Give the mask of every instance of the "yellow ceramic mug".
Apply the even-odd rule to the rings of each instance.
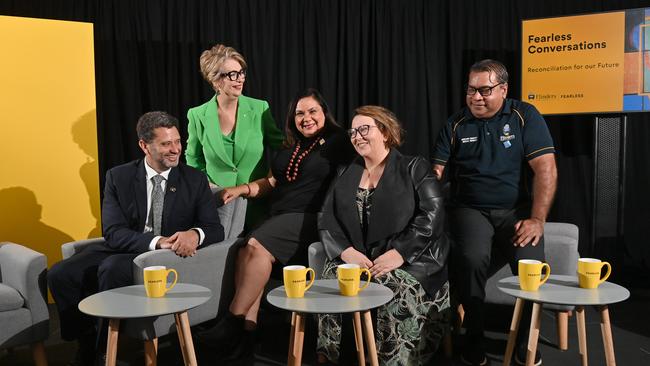
[[[284,286],[288,298],[300,298],[304,297],[304,293],[313,285],[315,278],[315,273],[313,269],[298,265],[293,265],[289,266],[285,266],[283,269]],[[311,280],[307,285],[306,281],[306,276],[309,271],[311,274]]]
[[[541,261],[528,259],[523,259],[518,261],[518,274],[519,276],[520,288],[525,291],[537,291],[540,286],[541,285],[546,282],[550,275],[550,266],[546,263],[542,263]],[[542,270],[545,266],[546,272],[542,279]]]
[[[579,286],[582,288],[591,289],[595,289],[609,277],[611,273],[611,267],[610,263],[601,261],[601,260],[593,258],[580,258],[578,261],[578,272]],[[601,271],[604,266],[608,267],[605,275],[601,279]]]
[[[340,291],[341,294],[345,296],[355,296],[369,285],[371,277],[370,271],[366,268],[362,268],[357,264],[340,264],[337,269],[337,275]],[[366,273],[367,277],[367,282],[360,288],[360,278],[362,273]]]
[[[143,271],[144,277],[144,286],[148,297],[163,297],[166,293],[174,287],[178,279],[178,274],[176,270],[172,269],[167,270],[165,266],[151,266],[149,267],[145,267]],[[167,280],[169,273],[174,273],[174,279],[172,284],[167,288]]]

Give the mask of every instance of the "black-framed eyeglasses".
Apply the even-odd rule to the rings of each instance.
[[[471,86],[467,85],[466,88],[466,93],[468,96],[472,96],[476,94],[477,91],[481,96],[486,97],[491,95],[492,94],[492,90],[498,86],[502,85],[504,83],[499,83],[495,85],[490,87],[484,86],[486,87],[475,88]]]
[[[376,127],[378,126],[366,125],[362,125],[357,128],[351,128],[347,130],[348,136],[352,139],[356,137],[357,133],[358,133],[363,137],[367,136],[371,127]]]
[[[247,70],[246,69],[242,69],[239,71],[235,71],[225,72],[220,74],[221,77],[226,77],[231,81],[236,81],[238,80],[240,76],[245,79],[246,77]]]

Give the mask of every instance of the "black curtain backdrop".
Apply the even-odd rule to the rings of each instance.
[[[560,1],[518,0],[487,1],[483,0],[435,1],[413,0],[170,0],[166,1],[124,0],[1,0],[0,15],[6,15],[92,22],[95,28],[95,49],[99,154],[101,179],[108,168],[141,156],[134,129],[138,117],[148,110],[165,110],[180,118],[182,134],[186,138],[186,110],[211,98],[212,91],[199,75],[198,57],[202,51],[216,43],[224,43],[235,47],[245,56],[250,67],[244,94],[269,101],[278,125],[283,126],[288,102],[296,92],[306,87],[316,87],[324,93],[338,120],[347,127],[353,108],[366,104],[379,104],[393,110],[403,122],[408,135],[402,152],[430,157],[438,132],[448,116],[464,104],[462,88],[468,67],[475,61],[486,57],[502,60],[511,71],[510,96],[520,96],[520,20],[650,6],[647,0]],[[580,250],[582,255],[590,255],[593,170],[593,115],[551,116],[546,118],[556,144],[559,173],[558,193],[549,220],[576,223],[580,228]],[[650,223],[649,162],[650,115],[646,113],[628,114],[628,132],[624,237],[617,245],[627,267],[644,270],[650,269],[650,242],[646,233]],[[48,72],[46,54],[42,69],[34,72]]]

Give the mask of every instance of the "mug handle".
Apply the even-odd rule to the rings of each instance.
[[[306,285],[305,290],[306,291],[312,286],[315,280],[315,271],[311,268],[307,268],[306,271],[306,273],[311,272],[311,279],[309,283],[309,284]]]
[[[371,278],[371,274],[368,268],[361,268],[360,271],[361,274],[365,272],[367,275],[367,280],[365,284],[361,287],[360,286],[359,291],[361,291],[365,289],[369,285]]]
[[[178,274],[176,270],[174,269],[168,269],[166,272],[166,279],[169,275],[169,273],[173,272],[174,274],[174,280],[172,284],[168,287],[165,287],[165,292],[169,291],[170,290],[174,287],[177,282],[178,278]]]
[[[540,284],[541,285],[545,283],[548,279],[550,276],[551,271],[550,266],[548,263],[543,263],[543,267],[542,268],[546,267],[546,272],[544,278],[541,279]]]
[[[607,280],[611,273],[611,266],[609,262],[604,262],[606,261],[602,262],[602,265],[607,267],[607,271],[604,277],[600,279],[599,284],[601,284]],[[601,265],[601,269],[602,271],[602,267]]]

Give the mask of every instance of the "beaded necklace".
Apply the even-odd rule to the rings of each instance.
[[[318,144],[322,145],[326,141],[322,138],[316,138],[307,149],[300,154],[297,153],[300,149],[302,143],[297,142],[295,150],[293,152],[286,170],[285,176],[288,182],[292,182],[296,180],[298,175],[299,170],[299,166],[302,161],[315,147]],[[296,158],[295,163],[293,162]]]

